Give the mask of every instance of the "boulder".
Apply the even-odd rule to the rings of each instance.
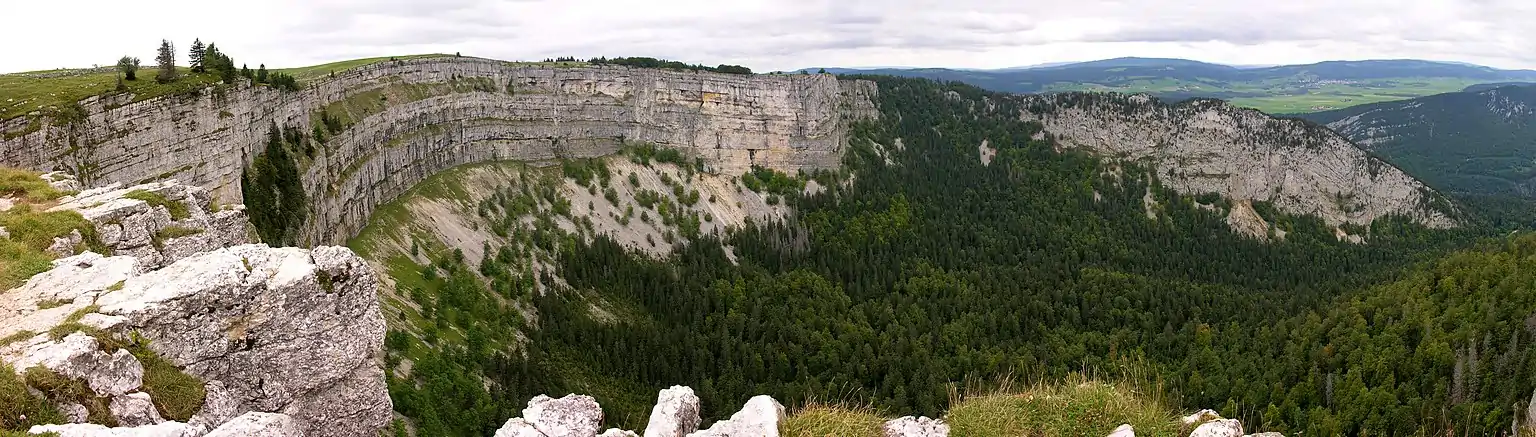
[[[1182,418],[1181,421],[1186,427],[1195,425],[1214,420],[1218,420],[1222,418],[1218,413],[1210,409],[1204,409]]]
[[[84,423],[88,420],[89,412],[86,406],[73,402],[55,405],[63,417],[71,423]]]
[[[941,420],[924,417],[905,416],[900,418],[888,421],[882,427],[883,437],[948,437],[950,427]]]
[[[609,428],[596,437],[640,437],[639,435],[632,431],[617,429],[619,428]]]
[[[55,433],[60,437],[182,437],[201,434],[195,428],[179,422],[170,421],[156,424],[133,427],[108,427],[96,424],[37,425],[30,428],[27,432],[31,434]]]
[[[291,417],[285,414],[254,412],[249,412],[229,421],[208,433],[203,437],[301,437],[305,435]]]
[[[84,239],[78,229],[74,229],[66,237],[54,237],[52,243],[45,251],[58,257],[67,257],[75,255],[75,248],[81,244]]]
[[[47,182],[55,189],[66,192],[79,191],[83,188],[74,175],[60,171],[53,171],[41,175],[42,179]]]
[[[547,437],[531,424],[521,418],[511,418],[504,425],[495,432],[494,437]]]
[[[644,431],[644,437],[683,437],[696,431],[700,423],[700,401],[691,388],[684,386],[673,386],[661,391],[658,396],[657,403],[652,409],[648,424]]]
[[[746,403],[743,409],[732,415],[730,419],[714,423],[709,429],[688,434],[692,437],[776,437],[780,436],[779,429],[785,417],[785,408],[770,396],[760,395],[752,398]]]
[[[1134,429],[1131,425],[1127,424],[1122,424],[1113,430],[1111,434],[1107,437],[1135,437]]]
[[[119,426],[131,427],[157,424],[165,421],[159,414],[151,400],[150,394],[137,392],[113,397],[110,402],[109,407],[110,412],[117,419]]]
[[[1283,433],[1275,432],[1264,432],[1262,433],[1250,434],[1242,437],[1284,437]]]
[[[47,341],[35,344],[26,349],[19,358],[10,362],[18,373],[35,366],[42,366],[64,377],[85,381],[90,388],[100,396],[111,396],[122,395],[136,390],[141,386],[144,371],[141,363],[126,350],[121,349],[111,354],[102,351],[97,340],[89,335],[77,332],[56,341]]]
[[[1242,437],[1244,434],[1242,426],[1238,420],[1234,419],[1219,419],[1204,423],[1194,429],[1188,437]]]
[[[600,428],[603,416],[601,408],[593,397],[583,395],[570,394],[557,400],[544,395],[539,395],[528,402],[528,407],[523,410],[523,418],[536,429],[548,437],[588,437],[595,436]]]
[[[105,292],[96,299],[101,313],[126,319],[114,329],[119,332],[135,332],[150,340],[151,349],[192,375],[212,383],[208,402],[191,423],[212,428],[249,411],[289,414],[311,436],[351,436],[375,433],[388,424],[392,412],[382,372],[374,360],[382,351],[385,326],[376,297],[377,281],[366,263],[346,248],[320,247],[312,250],[243,245],[195,255],[156,271],[128,279],[119,289]]]
[[[79,322],[120,340],[139,335],[157,355],[205,383],[206,396],[201,409],[184,425],[192,429],[211,430],[248,412],[283,413],[302,434],[319,437],[373,435],[390,423],[392,407],[377,356],[382,355],[385,326],[377,298],[377,281],[368,265],[348,249],[336,247],[305,249],[243,245],[195,255],[146,274],[136,259],[85,254],[62,260],[54,270],[38,276],[23,287],[0,294],[0,337],[24,331],[46,332],[75,313]],[[127,425],[158,420],[128,413],[140,399],[122,396],[139,390],[144,368],[127,349],[106,353],[92,336],[77,332],[57,341],[38,334],[0,347],[0,359],[21,371],[39,364],[64,376],[83,380],[101,396],[118,396],[112,401]],[[45,309],[40,304],[44,298],[75,298],[75,302]]]

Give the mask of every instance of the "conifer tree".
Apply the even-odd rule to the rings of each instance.
[[[252,70],[248,68],[248,64],[243,64],[240,71],[240,75],[248,79],[254,80],[254,75]]]
[[[156,59],[158,66],[158,72],[155,80],[161,83],[168,83],[175,80],[177,74],[175,64],[175,59],[174,48],[168,40],[163,40]]]
[[[205,46],[199,39],[195,39],[190,48],[189,55],[189,61],[192,71],[199,73],[206,72],[206,57]]]
[[[268,79],[268,73],[264,65],[265,64],[260,64],[258,69],[256,73],[256,83],[266,83]]]

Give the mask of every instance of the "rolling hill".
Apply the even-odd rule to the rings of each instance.
[[[1078,90],[1147,93],[1163,99],[1178,100],[1199,97],[1227,99],[1238,105],[1275,113],[1296,113],[1336,109],[1363,104],[1398,100],[1460,90],[1482,83],[1536,81],[1536,70],[1503,70],[1466,64],[1413,60],[1328,61],[1313,64],[1247,68],[1178,59],[1137,58],[1116,58],[1063,65],[993,70],[961,70],[941,68],[902,69],[826,69],[835,73],[881,74],[958,81],[997,91],[1020,93],[1043,93]]]
[[[1536,133],[1532,118],[1536,113],[1536,89],[1528,86],[1507,86],[1500,88],[1440,94],[1395,102],[1386,102],[1302,115],[1306,119],[1325,124],[1369,150],[1439,188],[1459,196],[1502,195],[1536,199]]]

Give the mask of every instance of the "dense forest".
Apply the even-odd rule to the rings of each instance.
[[[1380,219],[1369,228],[1369,245],[1338,242],[1331,228],[1315,217],[1285,215],[1262,203],[1257,209],[1286,233],[1283,241],[1265,243],[1230,232],[1220,211],[1229,204],[1218,196],[1171,192],[1140,167],[1054,149],[1049,139],[1034,139],[1040,125],[1018,121],[1015,100],[964,85],[872,76],[880,85],[881,120],[858,126],[843,170],[813,174],[827,192],[783,197],[798,213],[785,222],[757,223],[722,237],[698,236],[663,261],[629,251],[609,239],[583,240],[545,224],[514,239],[551,255],[568,290],[533,294],[525,248],[495,248],[480,267],[452,254],[409,274],[438,296],[420,298],[444,332],[463,332],[466,345],[424,355],[409,336],[393,331],[388,342],[393,361],[406,354],[416,360],[413,380],[390,380],[396,407],[428,435],[486,435],[538,393],[592,392],[617,426],[642,427],[656,390],[677,383],[698,389],[707,419],[725,418],[752,394],[771,394],[792,407],[814,399],[867,403],[890,415],[941,415],[957,382],[1090,371],[1114,375],[1134,366],[1138,375],[1158,379],[1185,408],[1213,408],[1268,430],[1315,435],[1489,434],[1507,430],[1535,386],[1536,238],[1499,239],[1459,253],[1487,232],[1479,226],[1432,232],[1398,218]],[[496,198],[481,214],[525,215],[548,190],[528,189]],[[493,295],[533,301],[539,320],[529,322],[494,304]],[[594,298],[625,310],[617,321],[592,316]],[[513,331],[527,328],[528,342],[510,354],[497,350]],[[983,139],[999,150],[988,166],[976,157]]]

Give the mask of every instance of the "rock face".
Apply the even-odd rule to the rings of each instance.
[[[1244,436],[1242,425],[1235,419],[1219,419],[1202,424],[1194,429],[1188,437],[1240,437]]]
[[[591,396],[570,394],[557,400],[541,394],[528,402],[528,407],[523,410],[524,419],[546,437],[585,437],[597,435],[603,416],[601,408]]]
[[[251,412],[242,415],[222,425],[205,435],[204,437],[299,437],[305,435],[292,418],[283,414]]]
[[[949,426],[940,420],[923,417],[904,416],[887,422],[882,426],[883,437],[947,437],[949,433]]]
[[[28,431],[30,434],[55,433],[60,437],[182,437],[199,434],[196,429],[180,422],[163,422],[158,424],[133,427],[125,427],[109,428],[101,425],[91,424],[40,425],[31,427]]]
[[[1086,149],[1102,155],[1148,164],[1162,183],[1185,194],[1218,193],[1236,201],[1267,201],[1284,212],[1317,215],[1330,225],[1351,224],[1366,225],[1383,216],[1402,215],[1431,228],[1455,227],[1453,207],[1438,193],[1402,171],[1364,152],[1346,139],[1320,126],[1296,120],[1278,119],[1253,110],[1239,108],[1215,100],[1194,100],[1168,106],[1144,95],[1065,93],[1020,97],[1027,108],[1021,115],[1022,119],[1039,121],[1062,146]]]
[[[336,244],[357,233],[372,210],[433,173],[456,165],[493,160],[532,160],[603,155],[616,151],[623,141],[644,141],[679,148],[728,174],[739,174],[752,164],[787,170],[838,166],[851,121],[876,116],[873,82],[841,81],[830,75],[742,75],[605,66],[551,67],[473,58],[443,57],[385,62],[353,69],[292,93],[245,85],[211,87],[196,95],[167,97],[132,103],[132,95],[94,97],[81,102],[84,120],[72,123],[43,117],[36,126],[27,116],[0,122],[0,165],[73,172],[86,187],[175,177],[209,189],[225,203],[240,199],[240,170],[261,151],[272,123],[311,133],[312,121],[325,105],[350,99],[383,102],[385,107],[372,114],[358,114],[344,131],[328,135],[302,177],[313,206],[306,244]]]
[[[121,188],[115,184],[82,192],[65,198],[49,211],[71,210],[79,213],[95,226],[100,242],[111,249],[113,254],[135,256],[146,270],[156,268],[201,252],[252,242],[243,206],[234,205],[211,208],[208,190],[171,180]],[[153,199],[159,206],[143,199]]]
[[[747,402],[743,409],[732,415],[730,419],[716,422],[708,429],[689,434],[692,437],[776,437],[780,436],[779,429],[785,417],[785,408],[770,396],[760,395],[752,398]]]
[[[683,437],[697,430],[700,423],[699,399],[690,387],[682,386],[674,386],[659,392],[657,403],[652,409],[648,424],[644,432],[644,437]]]
[[[157,355],[205,382],[207,395],[200,411],[182,426],[200,430],[214,429],[248,412],[281,413],[290,419],[257,416],[249,419],[312,436],[374,436],[391,418],[391,405],[376,357],[383,349],[384,324],[376,296],[377,281],[363,260],[344,247],[319,247],[312,250],[242,245],[194,255],[158,270],[141,272],[135,257],[104,257],[89,253],[61,260],[55,270],[66,269],[69,275],[44,273],[20,288],[0,294],[0,337],[26,330],[42,333],[75,312],[79,322],[122,338],[141,336]],[[143,410],[143,396],[133,396],[144,370],[125,349],[112,354],[101,351],[93,337],[78,332],[54,342],[45,333],[0,347],[0,358],[22,370],[40,364],[63,375],[83,379],[99,394],[130,394],[113,398],[112,409],[126,425],[161,420]],[[42,309],[40,296],[64,297],[67,303]],[[139,433],[90,435],[160,435]]]

